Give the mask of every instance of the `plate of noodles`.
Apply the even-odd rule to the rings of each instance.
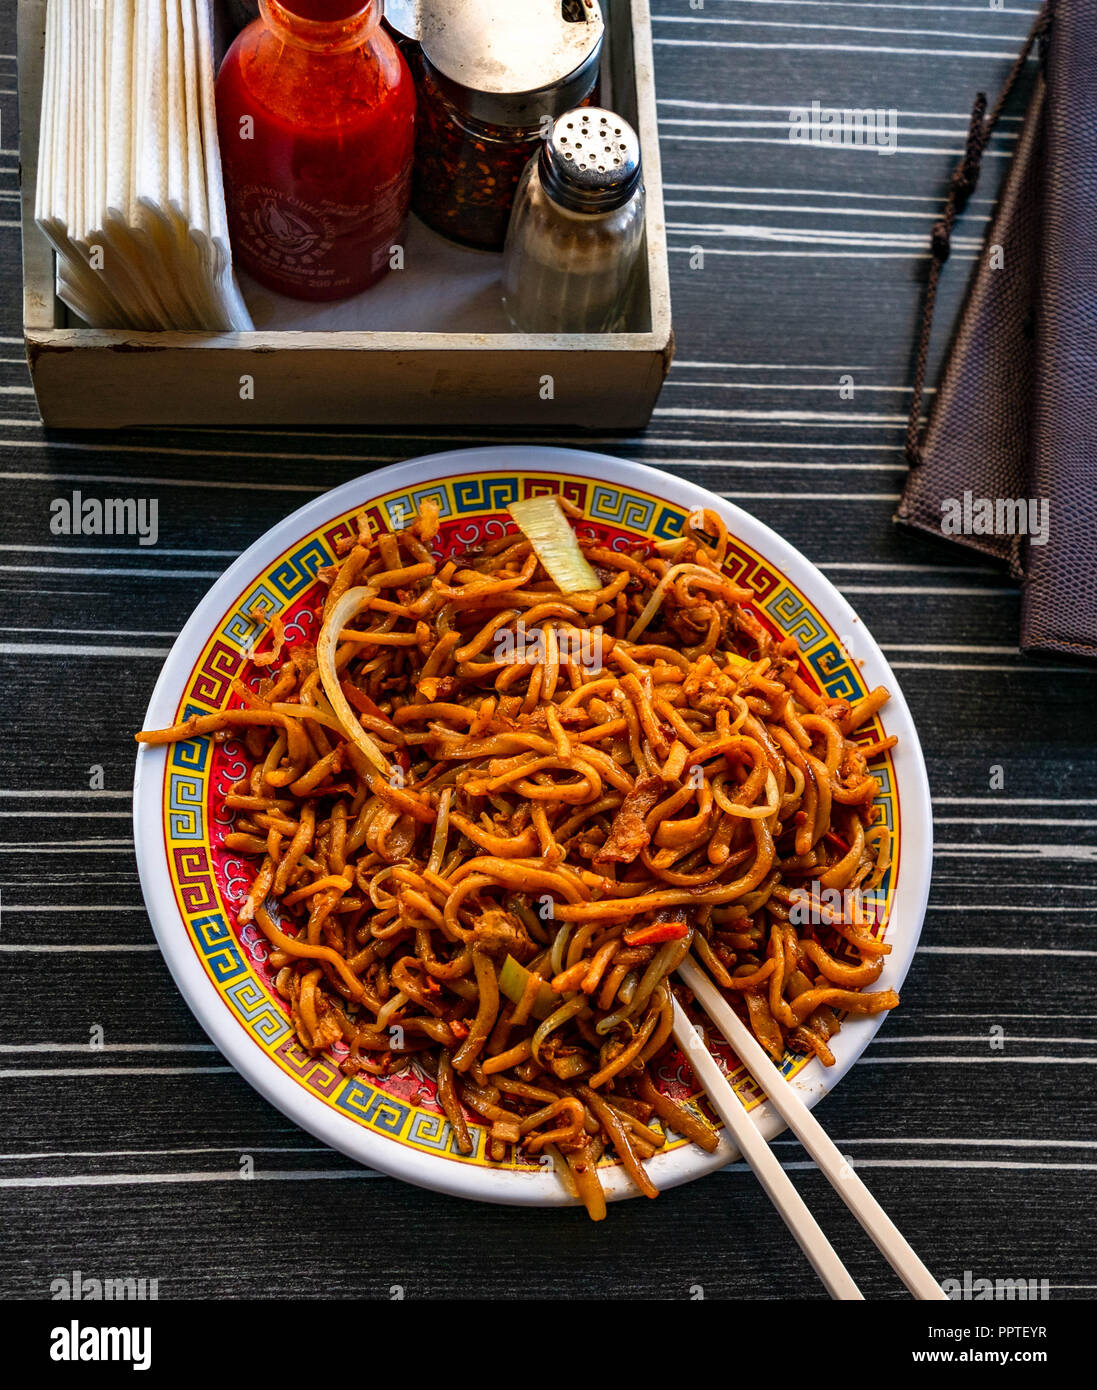
[[[778,1066],[812,1104],[849,1070],[893,1006],[917,943],[928,893],[933,829],[924,763],[908,709],[883,655],[845,600],[799,552],[744,511],[689,483],[626,460],[555,448],[510,446],[445,453],[381,469],[315,499],[254,543],[213,586],[182,631],[159,677],[139,739],[133,812],[140,879],[158,943],[185,998],[218,1048],[263,1095],[316,1137],[375,1169],[442,1192],[511,1204],[581,1204],[598,1220],[611,1199],[666,1189],[720,1167],[733,1153],[670,1033],[673,997],[694,1008],[675,970],[688,953],[708,972]],[[713,1028],[706,1039],[768,1138],[783,1126]]]

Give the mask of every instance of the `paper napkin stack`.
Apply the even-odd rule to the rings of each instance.
[[[57,252],[58,296],[91,326],[159,330],[232,331],[253,326],[233,277],[215,117],[211,0],[48,0],[43,94],[35,216]]]

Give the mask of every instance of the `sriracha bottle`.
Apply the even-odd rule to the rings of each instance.
[[[389,267],[393,247],[401,243],[408,209],[414,137],[415,98],[413,80],[404,58],[380,25],[382,0],[260,0],[261,17],[241,32],[225,56],[216,83],[218,127],[232,246],[236,264],[270,289],[305,300],[333,300],[353,295],[377,281]]]

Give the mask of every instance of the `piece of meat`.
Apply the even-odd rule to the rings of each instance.
[[[483,912],[473,926],[473,943],[476,948],[494,957],[501,957],[511,953],[520,963],[528,959],[533,952],[532,943],[521,922],[515,917],[501,909],[489,908]]]
[[[612,823],[608,838],[593,860],[595,864],[632,863],[651,840],[644,820],[665,789],[662,780],[655,776],[639,777],[632,790],[627,794]]]

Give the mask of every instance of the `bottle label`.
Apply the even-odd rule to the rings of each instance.
[[[249,260],[285,281],[319,290],[337,290],[371,278],[384,269],[395,239],[400,235],[406,210],[410,170],[404,170],[376,188],[369,204],[348,204],[327,200],[313,204],[281,189],[265,184],[248,184],[234,190],[238,250]]]

